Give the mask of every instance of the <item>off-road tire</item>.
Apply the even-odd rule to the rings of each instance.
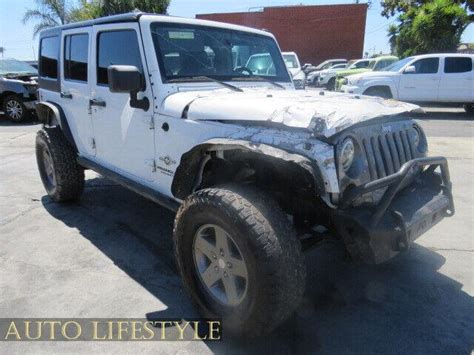
[[[37,132],[36,143],[36,156],[38,167],[43,184],[49,196],[56,202],[67,202],[77,200],[82,193],[84,186],[84,170],[76,161],[77,155],[70,143],[68,142],[59,128],[44,128]],[[45,150],[51,157],[55,182],[53,185],[47,177],[44,154]]]
[[[8,95],[2,99],[2,110],[7,117],[13,122],[14,122],[18,123],[23,122],[30,118],[30,114],[28,110],[25,106],[21,98],[17,95]],[[10,110],[9,105],[13,104],[11,103],[15,103],[15,107],[16,106],[21,110],[21,114],[17,116],[14,116],[10,114]]]
[[[176,260],[185,288],[204,317],[222,317],[222,330],[227,334],[251,337],[269,333],[289,317],[300,303],[305,287],[306,270],[300,243],[292,226],[287,217],[271,197],[254,188],[234,185],[228,185],[219,187],[203,189],[194,193],[185,200],[178,212],[175,220],[173,236]],[[192,253],[192,246],[195,234],[199,227],[209,223],[215,223],[230,233],[241,251],[246,261],[249,278],[247,294],[240,304],[232,307],[219,304],[207,293],[205,287],[198,277]]]
[[[393,97],[391,92],[389,88],[387,87],[370,87],[372,88],[368,88],[363,94],[369,96],[373,96],[380,97],[385,99],[389,99]]]
[[[473,114],[474,114],[474,104],[464,104],[463,107],[466,113]]]

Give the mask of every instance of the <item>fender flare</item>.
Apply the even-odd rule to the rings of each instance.
[[[76,152],[78,152],[77,148],[66,117],[60,105],[49,101],[42,101],[37,103],[35,107],[38,119],[41,123],[47,127],[55,127],[59,126],[65,137],[68,141],[73,147]]]
[[[315,190],[319,193],[324,193],[324,183],[317,164],[305,156],[287,151],[270,145],[243,140],[227,138],[217,138],[211,139],[193,147],[193,148],[182,155],[180,163],[176,170],[171,187],[171,191],[176,198],[182,199],[186,198],[189,194],[193,193],[198,181],[200,181],[204,166],[208,158],[208,153],[214,151],[239,150],[256,153],[269,158],[283,161],[289,163],[293,163],[297,165],[309,174],[313,180]]]

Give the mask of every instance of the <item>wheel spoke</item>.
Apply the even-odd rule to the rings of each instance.
[[[224,255],[230,255],[229,249],[228,238],[227,234],[222,228],[216,227],[215,229],[214,227],[215,232],[216,244],[217,249],[219,252],[223,251]]]
[[[236,258],[231,257],[229,258],[228,258],[230,265],[230,272],[234,275],[242,277],[246,279],[247,281],[248,276],[247,269],[244,261],[241,260]]]
[[[203,237],[199,235],[196,239],[195,244],[195,248],[201,252],[205,255],[211,260],[214,260],[218,254],[218,251],[216,247],[209,242]]]
[[[235,277],[232,275],[228,275],[227,277],[223,277],[222,279],[227,300],[229,304],[236,304],[239,302],[239,298],[235,281]]]
[[[202,278],[207,287],[210,288],[220,279],[221,275],[218,269],[216,271],[216,264],[212,263],[209,266],[201,275]]]

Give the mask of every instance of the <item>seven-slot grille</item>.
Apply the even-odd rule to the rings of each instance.
[[[417,150],[413,141],[413,134],[407,128],[399,131],[383,133],[362,139],[363,147],[367,158],[371,180],[378,179],[397,172],[403,164],[412,159],[418,157]]]

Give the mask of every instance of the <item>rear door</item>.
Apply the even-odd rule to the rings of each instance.
[[[138,94],[139,99],[146,97],[153,103],[153,98],[142,45],[138,23],[119,23],[111,25],[99,25],[93,27],[94,48],[95,54],[92,59],[91,101],[89,105],[93,123],[98,162],[131,178],[135,177],[148,181],[152,179],[154,166],[154,139],[152,105],[146,110],[130,107],[130,95],[126,93],[112,93],[108,86],[107,68],[111,65],[135,65],[144,76],[146,84],[146,89]]]
[[[440,57],[433,57],[427,58],[418,59],[410,65],[414,66],[416,71],[413,73],[403,73],[401,74],[399,90],[399,99],[407,101],[419,101],[424,102],[433,101],[437,101],[438,97],[438,92],[440,81]]]
[[[452,57],[446,56],[444,59],[444,68],[440,83],[439,96],[439,101],[446,102],[458,102],[463,103],[474,102],[474,82],[473,59],[470,57],[458,57],[454,56]]]
[[[93,156],[95,152],[93,138],[93,130],[91,118],[88,108],[88,104],[90,96],[90,75],[89,70],[90,56],[91,26],[78,29],[62,31],[61,39],[60,62],[62,66],[60,70],[61,84],[59,101],[66,116],[72,132],[81,154]]]

